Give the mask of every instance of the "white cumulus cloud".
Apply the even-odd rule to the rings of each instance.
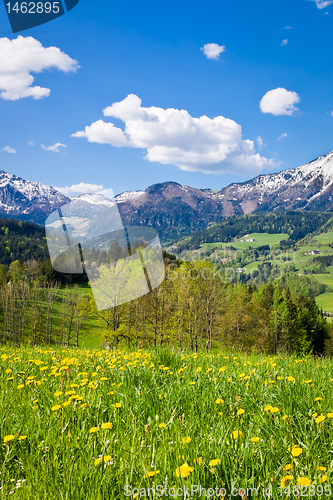
[[[215,43],[208,43],[199,49],[205,54],[205,56],[209,59],[213,59],[218,60],[220,56],[220,54],[224,52],[227,48],[223,45],[219,45]]]
[[[310,0],[315,2],[318,9],[323,9],[327,7],[333,3],[333,0]]]
[[[34,78],[31,73],[38,73],[54,68],[66,73],[71,72],[75,72],[79,66],[76,60],[73,59],[56,47],[50,47],[46,48],[37,40],[32,37],[28,37],[18,36],[18,38],[11,40],[7,38],[0,38],[0,97],[5,100],[9,100],[13,101],[27,97],[32,97],[37,100],[50,95],[50,89],[38,86],[33,86]]]
[[[34,146],[35,145],[34,141],[28,141],[28,143],[30,146]]]
[[[12,153],[11,154],[17,153],[17,151],[9,146],[7,146],[3,148],[3,152],[4,151],[8,153]]]
[[[107,192],[108,190],[103,187],[103,185],[99,185],[95,184],[80,182],[80,183],[69,186],[59,187],[54,187],[64,195],[78,194],[81,193],[86,193],[103,194]]]
[[[286,133],[282,133],[277,139],[277,141],[279,141],[284,138],[288,137],[288,134]]]
[[[295,92],[286,90],[285,88],[277,88],[267,92],[263,97],[260,102],[260,108],[263,113],[270,113],[276,116],[281,115],[292,115],[298,108],[294,105],[300,101],[300,96]]]
[[[58,153],[60,152],[59,147],[64,147],[66,148],[67,146],[59,142],[53,145],[49,146],[45,146],[44,144],[41,144],[41,148],[47,151],[50,151]]]
[[[123,147],[140,148],[146,150],[145,160],[162,164],[173,164],[185,171],[199,171],[207,173],[217,173],[230,172],[246,175],[256,174],[264,168],[276,166],[273,160],[269,160],[255,152],[254,142],[250,140],[242,140],[242,127],[233,120],[220,116],[213,118],[203,116],[196,118],[191,116],[188,111],[171,108],[165,109],[153,106],[147,108],[141,106],[141,98],[131,93],[124,100],[115,103],[103,110],[104,116],[120,119],[125,124],[124,131],[112,123],[99,120],[85,127],[85,130],[74,133],[72,137],[86,138],[89,142],[104,144],[109,144],[116,147]]]
[[[283,41],[282,39],[281,46],[284,46],[288,44],[288,39],[284,39]]]

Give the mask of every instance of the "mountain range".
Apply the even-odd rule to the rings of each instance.
[[[94,205],[117,203],[124,225],[140,225],[153,227],[158,231],[161,241],[165,243],[203,229],[229,216],[247,214],[254,212],[267,212],[287,210],[310,210],[333,211],[333,150],[331,152],[299,167],[271,174],[261,175],[242,183],[234,183],[218,191],[207,189],[198,189],[172,182],[166,182],[153,185],[142,191],[129,191],[116,196],[112,201],[99,194],[85,194],[78,197],[70,198],[51,187],[35,182],[30,182],[0,170],[0,217],[10,217],[42,224],[50,213],[67,202],[74,201],[89,215]]]

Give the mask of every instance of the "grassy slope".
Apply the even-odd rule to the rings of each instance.
[[[289,249],[281,254],[281,258],[271,260],[272,265],[277,265],[282,269],[290,265],[291,263],[295,265],[295,271],[297,274],[304,275],[304,270],[309,271],[314,270],[319,265],[311,263],[315,256],[311,255],[305,255],[306,252],[310,252],[314,250],[319,250],[321,256],[332,255],[333,249],[327,245],[333,242],[333,230],[326,233],[314,236],[308,244]],[[230,245],[238,251],[246,251],[249,247],[256,248],[268,244],[272,248],[281,241],[288,238],[288,235],[282,234],[253,233],[236,239],[231,243],[215,242],[217,243],[205,243],[200,246],[200,252],[217,249],[226,249],[226,257],[228,254]],[[317,304],[325,311],[333,313],[333,292],[328,291],[317,297]],[[326,273],[312,275],[325,286],[333,289],[333,266],[326,267]],[[262,261],[255,261],[242,265],[248,273],[258,268],[258,264],[262,264]],[[254,238],[257,241],[251,242],[241,242],[240,239]],[[197,251],[192,252],[188,251],[189,255],[197,253]],[[289,260],[285,260],[285,256],[289,256]]]
[[[278,234],[256,233],[250,233],[252,234],[245,235],[241,238],[237,238],[234,243],[232,241],[232,246],[237,250],[247,250],[250,246],[253,248],[257,248],[261,246],[269,244],[271,246],[279,243],[279,242],[288,238],[288,234]],[[225,243],[220,242],[216,243],[205,243],[199,246],[204,250],[207,250],[220,247],[224,247]],[[257,240],[253,242],[246,242],[248,241],[241,242],[240,239],[247,239],[251,238]]]
[[[124,485],[148,489],[157,484],[180,488],[200,485],[205,488],[226,487],[228,499],[231,487],[260,487],[259,499],[263,488],[273,487],[272,499],[287,498],[286,492],[281,496],[279,487],[285,474],[284,467],[290,463],[288,474],[294,477],[293,486],[299,477],[307,478],[316,492],[308,498],[333,498],[322,493],[325,485],[332,485],[333,402],[332,397],[333,361],[329,359],[296,358],[280,356],[268,358],[263,355],[217,352],[212,355],[165,351],[111,352],[80,350],[12,348],[0,349],[0,417],[2,424],[0,430],[2,470],[1,479],[1,495],[25,500],[124,500]],[[324,417],[322,422],[314,420],[321,413]],[[295,446],[299,450],[292,455],[289,450]],[[100,426],[104,423],[112,423],[105,430]],[[195,494],[191,498],[209,498]],[[151,494],[136,498],[152,498]],[[324,473],[328,481],[321,482]],[[160,496],[165,500],[175,496]]]

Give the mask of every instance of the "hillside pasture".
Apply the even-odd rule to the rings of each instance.
[[[209,498],[252,498],[237,493],[242,488],[257,488],[257,498],[267,498],[261,491],[269,491],[271,499],[289,498],[288,487],[298,496],[306,484],[312,498],[332,498],[333,467],[331,444],[333,440],[333,404],[332,400],[333,360],[307,357],[247,355],[236,352],[193,353],[167,350],[109,351],[97,350],[18,348],[3,347],[0,351],[0,374],[1,462],[1,497],[23,500],[122,500],[126,498],[153,499],[152,488],[167,486],[167,493],[158,497],[164,500],[174,497],[174,492],[197,487],[219,489],[219,494]],[[196,492],[191,497],[182,495],[177,498],[205,499],[207,495]]]

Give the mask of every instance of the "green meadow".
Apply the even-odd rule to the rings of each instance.
[[[263,492],[270,492],[273,499],[293,497],[304,493],[314,498],[331,498],[333,421],[332,385],[333,363],[330,359],[300,358],[280,356],[246,355],[235,352],[193,353],[168,350],[108,351],[100,350],[17,348],[3,347],[0,351],[0,373],[1,463],[1,498],[64,500],[154,498],[153,491],[163,491],[159,498],[207,498],[207,490],[211,491],[209,498],[234,498],[238,499],[250,498],[249,489],[257,488],[257,498],[267,498]]]
[[[327,256],[332,255],[333,251],[329,245],[333,243],[333,231],[314,236],[308,243],[292,247],[287,251],[281,252],[281,256],[270,258],[270,261],[273,266],[277,266],[282,270],[287,269],[291,264],[295,266],[294,272],[298,275],[305,275],[312,276],[325,286],[326,291],[318,296],[316,300],[319,307],[328,312],[333,312],[333,272],[333,266],[329,266],[325,268],[325,273],[317,271],[319,264],[312,261],[318,255],[305,255],[313,251],[320,251],[319,256]],[[200,246],[200,251],[203,252],[220,248],[225,249],[225,256],[232,255],[231,247],[239,252],[248,250],[250,247],[255,249],[264,245],[269,245],[271,250],[283,240],[288,239],[288,234],[283,234],[251,233],[230,243],[205,243]],[[240,264],[249,274],[258,269],[258,265],[263,263],[262,259]],[[253,239],[256,241],[239,241],[242,239]],[[289,260],[285,259],[288,254]],[[220,252],[219,256],[224,257]]]

